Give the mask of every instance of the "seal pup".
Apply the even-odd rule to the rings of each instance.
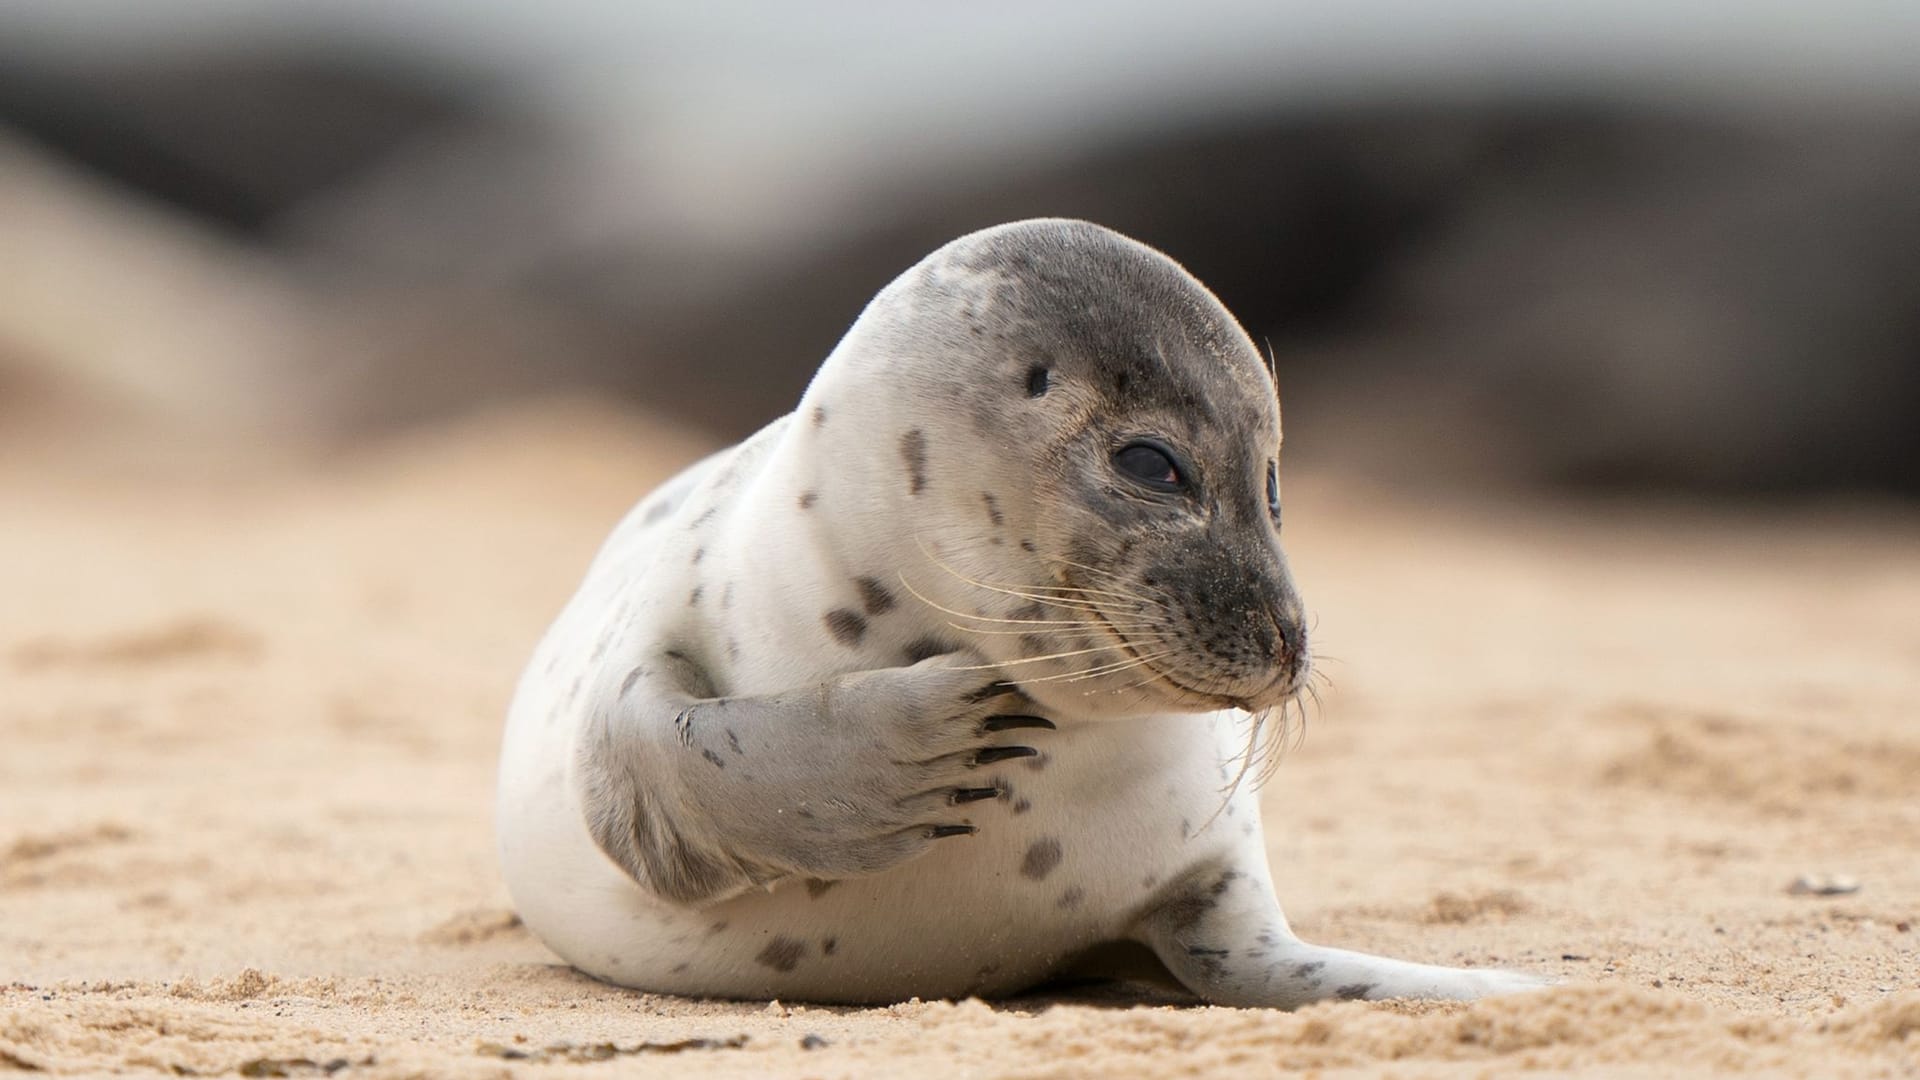
[[[974,232],[936,251],[879,292],[824,363],[793,413],[670,480],[621,521],[527,667],[509,714],[498,791],[499,848],[506,881],[525,924],[571,965],[610,982],[671,994],[861,1003],[1012,993],[1068,970],[1091,954],[1144,946],[1175,981],[1213,1004],[1289,1007],[1327,998],[1470,998],[1539,985],[1524,974],[1421,965],[1304,943],[1291,932],[1275,896],[1253,788],[1232,783],[1249,747],[1249,718],[1294,699],[1311,667],[1301,605],[1280,546],[1280,418],[1273,372],[1223,305],[1169,257],[1085,221],[1032,220]]]

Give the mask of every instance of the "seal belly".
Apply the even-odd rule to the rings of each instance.
[[[539,882],[526,899],[514,892],[528,926],[568,962],[599,978],[648,991],[732,998],[877,1003],[920,997],[993,996],[1032,986],[1092,946],[1126,937],[1134,918],[1170,880],[1218,858],[1246,836],[1238,826],[1254,808],[1244,792],[1213,823],[1221,755],[1229,741],[1215,736],[1224,718],[1186,716],[1092,725],[1061,731],[1044,758],[1014,764],[1007,777],[1009,803],[1027,805],[977,834],[881,874],[835,882],[788,880],[701,908],[674,907],[648,895],[592,845],[563,782],[537,782],[514,814],[550,823],[536,834],[523,829],[512,842],[526,878]],[[1153,798],[1139,798],[1141,781],[1165,785]],[[1204,805],[1186,792],[1216,795]]]

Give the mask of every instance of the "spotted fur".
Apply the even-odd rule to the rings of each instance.
[[[1247,713],[1292,701],[1311,669],[1302,611],[1267,503],[1267,467],[1279,457],[1280,420],[1272,370],[1219,302],[1169,258],[1089,223],[1046,220],[1003,226],[956,240],[905,272],[874,299],[815,378],[794,414],[680,474],[620,525],[526,668],[503,741],[498,810],[504,875],[525,923],[563,958],[597,977],[662,993],[866,1002],[1012,992],[1067,971],[1070,960],[1122,942],[1208,1002],[1284,1007],[1339,998],[1470,997],[1532,985],[1509,972],[1430,967],[1306,944],[1291,933],[1273,895],[1253,792],[1227,783],[1247,745]],[[1144,437],[1178,457],[1184,486],[1162,492],[1116,471],[1116,453]]]

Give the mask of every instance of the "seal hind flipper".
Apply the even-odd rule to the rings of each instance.
[[[1228,1006],[1294,1008],[1322,1000],[1380,1000],[1404,998],[1465,1000],[1542,988],[1549,983],[1529,975],[1497,969],[1463,969],[1416,963],[1309,944],[1296,937],[1288,926],[1263,869],[1258,875],[1226,866],[1203,867],[1171,885],[1141,917],[1136,938],[1148,946],[1181,984],[1210,1003]]]

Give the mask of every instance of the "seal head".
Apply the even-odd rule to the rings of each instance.
[[[1280,418],[1273,371],[1224,306],[1174,260],[1111,230],[1080,221],[1041,219],[971,233],[934,253],[879,294],[810,387],[801,410],[854,417],[853,437],[828,447],[836,478],[882,493],[885,511],[830,542],[841,549],[870,548],[876,529],[914,534],[897,563],[913,595],[951,615],[946,634],[1004,668],[1029,696],[1067,716],[1272,707],[1298,692],[1310,664],[1300,604],[1280,543]],[[894,440],[874,440],[871,425],[901,426],[901,415],[915,417]]]

